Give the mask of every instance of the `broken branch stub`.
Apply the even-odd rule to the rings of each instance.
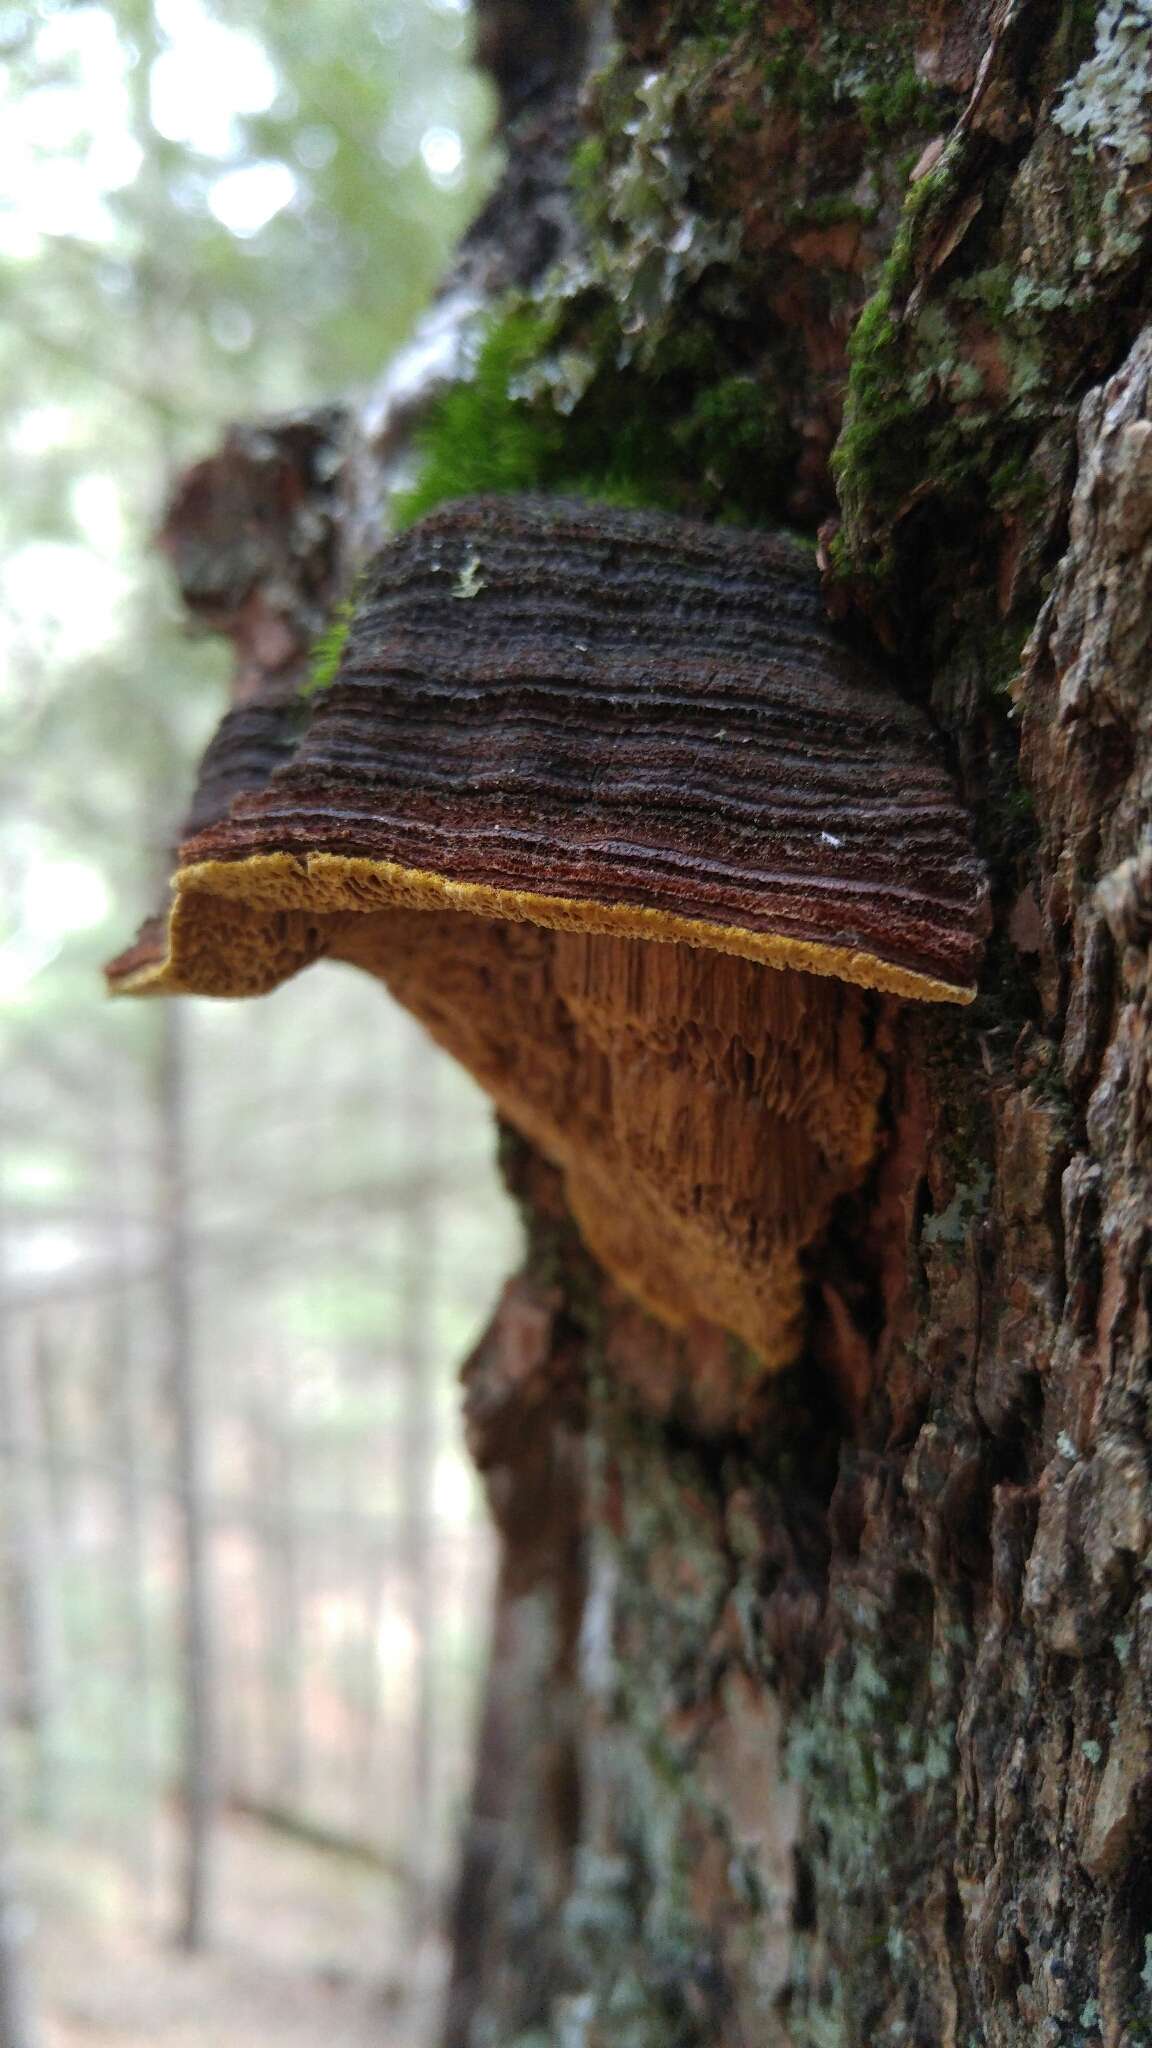
[[[292,759],[252,785],[182,848],[165,948],[126,956],[114,986],[223,995],[261,993],[323,953],[376,972],[488,1089],[506,1115],[564,1169],[574,1212],[592,1249],[626,1287],[674,1324],[704,1316],[743,1337],[772,1366],[794,1357],[803,1327],[801,1255],[875,1156],[883,1079],[869,992],[963,1004],[973,995],[986,916],[984,880],[937,741],[925,718],[828,627],[811,558],[791,540],[564,502],[496,498],[449,505],[388,546],[372,566],[339,667]]]

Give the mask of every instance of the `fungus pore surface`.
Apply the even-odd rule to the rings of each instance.
[[[321,954],[348,960],[380,976],[484,1085],[505,1114],[564,1169],[573,1210],[591,1248],[629,1291],[676,1325],[701,1316],[737,1333],[774,1367],[794,1357],[803,1327],[803,1252],[822,1232],[836,1198],[860,1184],[875,1153],[884,1071],[875,1049],[876,998],[866,992],[965,1003],[973,993],[986,915],[984,881],[935,736],[924,717],[828,626],[811,557],[792,541],[578,504],[508,499],[450,505],[387,546],[373,564],[337,673],[294,751],[282,707],[264,732],[234,712],[210,752],[166,927],[153,924],[110,971],[114,987],[140,991],[260,994]]]

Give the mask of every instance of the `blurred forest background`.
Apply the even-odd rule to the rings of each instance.
[[[436,1999],[436,1915],[450,1877],[485,1638],[490,1552],[459,1433],[456,1369],[512,1256],[513,1223],[496,1182],[490,1121],[479,1099],[368,979],[327,966],[258,1005],[107,1004],[98,971],[152,902],[195,757],[224,704],[226,650],[188,635],[149,539],[173,473],[216,444],[222,424],[364,386],[399,344],[490,177],[487,94],[470,67],[466,0],[121,0],[116,4],[0,4],[0,442],[3,920],[0,981],[0,2048],[87,2043],[414,2042],[427,2038]]]

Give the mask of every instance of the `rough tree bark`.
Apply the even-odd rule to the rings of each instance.
[[[844,1201],[809,1260],[810,1324],[803,1358],[774,1381],[719,1328],[667,1331],[619,1294],[581,1248],[554,1169],[509,1133],[505,1173],[527,1221],[529,1253],[467,1370],[467,1420],[503,1541],[496,1638],[456,1927],[450,2048],[663,2048],[1152,2042],[1152,1644],[1150,1359],[1152,800],[1152,324],[1152,18],[1142,0],[865,1],[619,0],[613,17],[480,0],[481,51],[502,85],[510,167],[422,334],[422,377],[392,375],[374,405],[332,429],[338,456],[319,466],[299,422],[232,440],[175,506],[168,541],[192,601],[238,638],[243,693],[294,688],[318,614],[376,538],[434,385],[463,387],[434,416],[423,489],[577,488],[792,528],[817,539],[830,607],[848,632],[880,645],[946,735],[992,879],[996,922],[974,1010],[897,1009],[886,1030],[886,1147],[864,1190]],[[499,324],[476,365],[477,310],[496,307]]]

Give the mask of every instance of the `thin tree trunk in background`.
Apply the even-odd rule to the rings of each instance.
[[[143,1456],[148,1398],[128,1279],[129,1260],[124,1217],[125,1175],[116,1172],[111,1179],[113,1257],[122,1275],[110,1298],[102,1326],[109,1426],[109,1458],[114,1477],[115,1540],[120,1603],[119,1625],[123,1666],[131,1708],[124,1718],[122,1761],[128,1799],[131,1858],[142,1888],[150,1894],[155,1874],[152,1801],[154,1766],[152,1675],[147,1602],[147,1534]]]
[[[387,1603],[397,1568],[395,1533],[389,1517],[381,1530],[364,1515],[363,1526],[367,1539],[354,1560],[349,1553],[348,1570],[357,1572],[363,1586],[364,1630],[358,1650],[362,1699],[355,1743],[349,1746],[351,1769],[351,1830],[363,1827],[362,1787],[372,1785],[374,1793],[369,1836],[399,1860],[399,1831],[395,1824],[390,1784],[378,1775],[380,1749],[387,1741],[394,1719],[388,1694],[381,1682],[380,1644]],[[349,1489],[348,1499],[360,1498]]]
[[[434,1203],[417,1200],[405,1211],[400,1234],[401,1297],[399,1347],[403,1379],[401,1438],[402,1449],[400,1558],[413,1648],[408,1796],[404,1851],[409,1884],[409,1924],[414,1941],[427,1931],[432,1903],[434,1837],[432,1822],[437,1607],[434,1562],[434,1474],[436,1447],[435,1357],[428,1339],[437,1283]],[[434,1071],[414,1039],[402,1070],[401,1105],[408,1157],[420,1158],[432,1172],[436,1153]]]
[[[12,1706],[7,1636],[0,1607],[0,2048],[38,2048],[38,2034],[24,1949],[29,1917],[20,1899],[15,1873],[12,1840],[13,1799],[9,1785],[9,1729]],[[16,1564],[20,1560],[19,1509],[12,1511],[20,1493],[12,1405],[8,1397],[11,1384],[12,1323],[6,1312],[7,1267],[3,1204],[0,1200],[0,1442],[5,1448],[0,1463],[3,1484],[0,1495],[6,1510],[3,1523],[7,1554]]]
[[[55,1818],[58,1800],[58,1628],[54,1605],[55,1580],[49,1555],[43,1462],[30,1386],[32,1364],[23,1336],[6,1316],[0,1343],[0,1471],[3,1475],[3,1535],[11,1582],[13,1612],[18,1634],[19,1679],[10,1685],[6,1704],[32,1732],[34,1748],[32,1795],[37,1820],[46,1825]],[[3,1217],[0,1213],[0,1254],[3,1258]],[[0,1316],[5,1315],[0,1291]]]
[[[207,1937],[210,1910],[212,1839],[217,1797],[213,1684],[213,1654],[207,1513],[207,1432],[193,1320],[186,1159],[186,1013],[180,1005],[165,1004],[160,1011],[157,1081],[159,1216],[162,1260],[161,1298],[167,1386],[173,1409],[175,1479],[181,1568],[182,1706],[181,1789],[185,1821],[177,1930],[179,1944],[190,1951],[202,1948]]]
[[[133,1859],[141,1885],[150,1892],[156,1870],[152,1804],[155,1757],[152,1675],[147,1592],[147,1531],[142,1476],[142,1417],[141,1360],[132,1340],[130,1315],[117,1317],[121,1339],[119,1396],[112,1408],[119,1432],[117,1467],[117,1539],[120,1573],[122,1652],[132,1706],[125,1718],[124,1745],[125,1772],[130,1784],[133,1806],[132,1835]]]
[[[37,1818],[46,1825],[58,1818],[60,1802],[60,1734],[63,1685],[63,1634],[58,1602],[60,1578],[49,1453],[44,1440],[37,1379],[42,1355],[33,1330],[27,1330],[17,1344],[7,1343],[5,1406],[9,1425],[4,1434],[13,1444],[12,1489],[18,1535],[20,1591],[26,1659],[28,1721],[35,1734],[35,1801]]]
[[[296,1516],[295,1454],[290,1422],[282,1422],[272,1405],[262,1402],[251,1406],[250,1420],[255,1456],[257,1500],[261,1507],[259,1532],[265,1639],[262,1684],[268,1751],[260,1776],[265,1780],[268,1802],[291,1816],[300,1811],[305,1779],[299,1538]]]
[[[40,2038],[25,1951],[30,1916],[21,1901],[15,1874],[11,1834],[11,1801],[7,1780],[7,1735],[5,1715],[4,1687],[0,1684],[0,2048],[38,2048]]]
[[[43,1505],[43,1542],[61,1556],[68,1556],[76,1508],[76,1473],[68,1454],[68,1425],[65,1389],[72,1361],[61,1352],[46,1317],[31,1322],[28,1403],[39,1448],[40,1493]]]

